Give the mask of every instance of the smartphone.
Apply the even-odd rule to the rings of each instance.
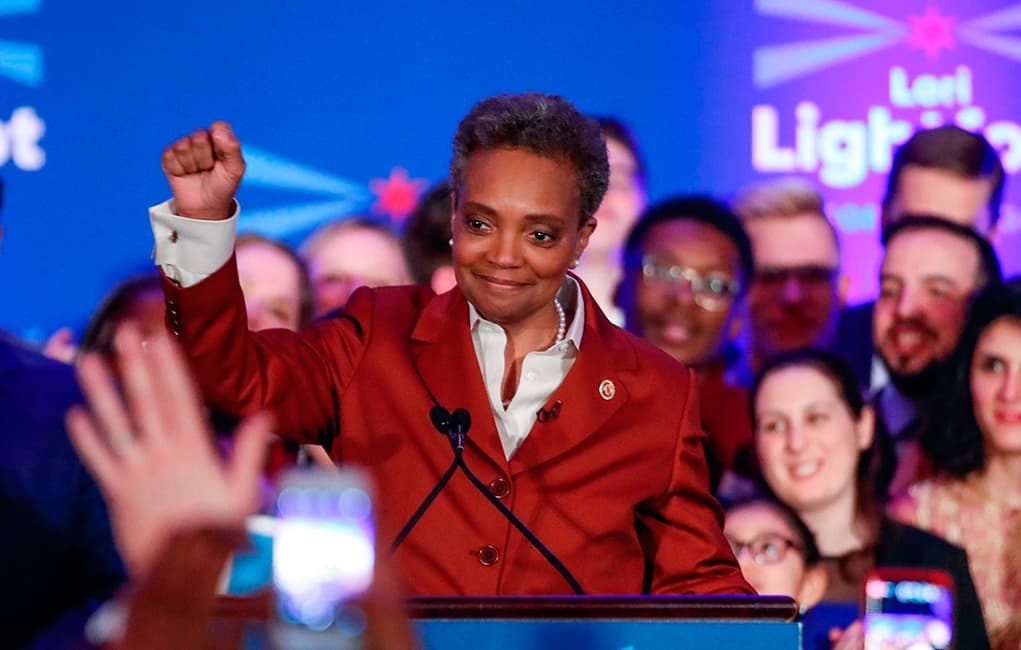
[[[945,571],[933,569],[876,568],[866,574],[864,588],[864,618],[865,650],[946,650],[954,647],[954,590],[952,577]]]
[[[275,506],[277,519],[273,541],[272,574],[278,620],[289,626],[315,632],[340,631],[347,635],[358,632],[357,607],[350,606],[371,586],[375,565],[375,533],[372,491],[367,475],[353,468],[322,469],[318,468],[302,468],[286,472],[280,480]]]

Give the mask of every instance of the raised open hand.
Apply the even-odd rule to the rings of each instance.
[[[227,123],[219,121],[212,124],[208,130],[200,129],[179,139],[165,149],[162,155],[162,167],[173,193],[177,214],[187,217],[212,220],[229,218],[233,211],[233,200],[245,169],[240,143]]]
[[[213,447],[211,432],[182,354],[166,336],[151,340],[144,351],[139,331],[129,323],[119,329],[115,341],[124,397],[119,394],[112,376],[101,359],[95,354],[82,355],[78,368],[79,379],[92,412],[78,406],[68,411],[67,422],[73,444],[107,500],[114,535],[130,573],[136,578],[143,578],[169,539],[180,531],[211,526],[242,527],[245,518],[258,507],[258,481],[270,428],[270,419],[262,414],[245,420],[238,429],[231,459],[224,463]]]

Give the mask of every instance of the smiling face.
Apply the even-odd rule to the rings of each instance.
[[[488,320],[507,327],[524,326],[550,318],[552,302],[563,282],[567,271],[582,253],[594,226],[592,219],[580,226],[580,198],[575,170],[569,162],[514,149],[492,149],[475,152],[466,160],[463,181],[457,192],[452,227],[454,240],[453,261],[458,285],[468,301]]]
[[[984,451],[987,462],[992,457],[1021,457],[1021,319],[1010,317],[1001,317],[988,326],[980,337],[973,356],[970,373],[970,384],[976,421],[983,435]]]
[[[696,304],[690,284],[656,282],[642,278],[642,270],[631,270],[626,281],[630,283],[634,299],[626,308],[628,325],[633,324],[637,333],[681,362],[697,367],[703,366],[718,358],[728,330],[735,314],[736,297],[726,297],[722,309],[710,310]],[[742,282],[739,253],[736,244],[719,230],[705,223],[689,219],[677,219],[659,224],[650,229],[643,243],[643,257],[661,266],[677,266],[692,270],[704,278],[714,278]]]
[[[880,277],[880,294],[874,306],[873,335],[880,355],[892,374],[900,376],[911,376],[922,372],[933,363],[946,358],[957,344],[967,313],[968,299],[977,287],[979,276],[979,254],[974,244],[954,234],[934,229],[920,229],[901,232],[889,242],[883,259]]]
[[[857,421],[846,402],[842,399],[834,382],[819,370],[808,366],[790,366],[773,371],[761,383],[754,408],[757,426],[755,436],[757,454],[767,483],[779,499],[800,513],[825,508],[855,495],[859,455],[871,444],[873,430],[871,412],[866,408]]]

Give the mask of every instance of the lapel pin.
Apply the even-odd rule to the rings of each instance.
[[[605,400],[611,400],[615,396],[616,390],[614,383],[608,379],[604,379],[599,386],[599,395]]]

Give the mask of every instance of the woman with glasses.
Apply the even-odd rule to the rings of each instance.
[[[814,534],[829,581],[823,601],[855,605],[861,600],[865,572],[877,566],[930,568],[945,570],[954,578],[956,598],[955,622],[958,648],[988,648],[980,608],[964,551],[925,531],[887,519],[872,496],[874,419],[850,368],[840,359],[830,354],[809,349],[780,355],[765,365],[752,388],[751,403],[757,455],[768,490],[797,513]]]
[[[944,394],[935,400],[929,423],[922,431],[920,443],[940,474],[936,477],[913,485],[891,505],[891,514],[901,520],[931,531],[967,550],[994,646],[1018,648],[1021,643],[1021,556],[1016,549],[1021,538],[1021,337],[1021,278],[1004,285],[992,285],[977,297],[951,365],[953,378],[944,385]]]

